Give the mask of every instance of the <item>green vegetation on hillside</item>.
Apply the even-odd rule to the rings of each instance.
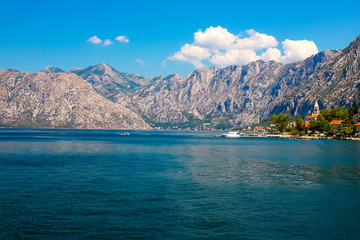
[[[358,111],[359,107],[358,103],[354,100],[353,106],[348,109],[344,109],[340,107],[329,110],[330,109],[322,109],[316,119],[312,120],[307,124],[305,124],[305,121],[299,117],[297,118],[294,126],[289,126],[289,116],[282,113],[278,115],[274,114],[271,118],[272,122],[276,125],[277,130],[281,132],[285,131],[289,132],[293,134],[305,135],[307,133],[313,133],[317,132],[332,136],[334,135],[339,136],[349,136],[357,131],[353,124],[353,117]],[[341,123],[333,126],[329,124],[334,120],[340,120]]]

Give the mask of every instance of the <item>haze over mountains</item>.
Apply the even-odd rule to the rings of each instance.
[[[215,126],[238,126],[254,124],[268,117],[273,113],[288,112],[294,115],[307,115],[311,109],[317,99],[321,108],[330,108],[351,105],[354,99],[360,100],[360,35],[343,50],[327,50],[295,63],[283,64],[272,61],[266,62],[261,60],[241,66],[235,65],[220,69],[216,67],[198,69],[183,78],[176,74],[165,77],[146,78],[137,74],[122,73],[104,63],[80,69],[75,69],[65,72],[56,67],[47,67],[39,73],[20,72],[13,70],[0,70],[0,123],[11,126],[64,127],[87,128],[138,128],[145,129],[151,126],[189,126],[189,123],[204,124]]]

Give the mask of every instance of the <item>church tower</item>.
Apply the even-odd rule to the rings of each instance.
[[[317,99],[314,106],[314,110],[313,115],[319,115],[320,113],[318,102]]]
[[[312,120],[316,120],[318,116],[320,113],[318,102],[317,99],[314,105],[313,113],[310,115],[305,117],[305,120],[309,120],[308,121]],[[309,121],[308,123],[310,124]]]

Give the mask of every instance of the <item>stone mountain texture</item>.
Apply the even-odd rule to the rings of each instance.
[[[122,129],[146,129],[150,128],[148,124],[136,114],[130,110],[112,102],[95,92],[91,85],[76,75],[67,73],[44,73],[12,72],[0,70],[0,122],[5,125],[16,126],[75,128],[99,128]]]
[[[82,69],[74,69],[66,73],[40,73],[36,74],[0,71],[0,91],[2,99],[12,90],[10,86],[19,84],[26,79],[48,79],[43,86],[45,90],[47,84],[52,87],[61,86],[62,79],[75,79],[74,73],[92,85],[93,89],[105,98],[96,97],[110,106],[109,100],[113,101],[111,106],[134,112],[148,121],[155,123],[182,123],[187,122],[190,115],[200,119],[211,119],[213,124],[220,122],[241,126],[257,123],[275,113],[285,112],[303,116],[309,113],[317,99],[321,108],[330,108],[342,106],[350,106],[354,99],[360,100],[360,35],[346,48],[342,50],[323,51],[302,61],[288,64],[281,64],[273,61],[265,62],[261,60],[242,66],[233,65],[222,69],[215,67],[198,69],[187,76],[182,78],[176,74],[165,77],[155,77],[150,79],[136,74],[122,73],[104,63]],[[15,115],[21,118],[19,107],[27,94],[14,98],[6,98],[1,114],[2,121],[8,121],[9,111],[14,114],[11,119],[16,119]],[[87,85],[87,91],[77,89],[78,93],[86,99],[86,94],[97,94]],[[62,95],[53,95],[54,102],[63,102],[66,96]],[[107,127],[107,125],[92,125],[87,121],[87,125],[79,124],[75,127]],[[136,129],[140,126],[127,121],[128,125]],[[56,121],[52,117],[52,122],[45,122],[53,127]],[[71,110],[66,114],[77,113],[76,108]],[[42,94],[33,97],[39,97],[38,102],[42,100]],[[46,72],[53,72],[55,68],[51,68]],[[17,76],[22,76],[22,80],[16,80]],[[108,118],[108,125],[113,120]],[[86,106],[93,106],[89,102]],[[35,110],[30,111],[34,115]],[[67,122],[63,118],[62,123]],[[141,125],[139,121],[134,122]],[[79,77],[76,82],[80,81]]]
[[[45,67],[41,72],[48,73],[60,73],[64,72],[63,70],[57,67],[49,66]]]

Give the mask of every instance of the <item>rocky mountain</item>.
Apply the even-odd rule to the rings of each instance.
[[[114,89],[111,100],[129,108],[153,122],[158,123],[180,123],[189,121],[189,114],[199,119],[210,119],[213,125],[221,122],[233,125],[248,125],[258,122],[274,113],[288,112],[294,115],[305,115],[310,112],[315,101],[318,100],[321,108],[331,108],[341,106],[349,106],[355,99],[360,100],[359,89],[359,56],[360,35],[344,50],[323,51],[302,61],[288,64],[281,64],[273,61],[265,62],[261,60],[242,66],[235,65],[220,69],[216,67],[198,69],[182,79],[177,75],[171,75],[165,78],[161,77],[150,79],[146,84],[134,86],[130,92],[122,88]],[[96,86],[97,91],[107,97],[109,97],[101,92],[108,86],[99,82]]]
[[[49,66],[45,67],[41,72],[48,73],[62,73],[65,72],[61,69],[57,67]]]
[[[7,71],[12,72],[20,72],[18,70],[11,68],[12,69],[8,69]]]
[[[75,74],[63,73],[44,73],[12,72],[0,70],[0,123],[7,126],[57,127],[78,128],[99,128],[122,129],[147,129],[151,127],[140,117],[130,110],[112,102],[95,92],[91,85]]]
[[[150,80],[145,77],[141,76],[137,74],[123,73],[118,71],[105,63],[103,63],[85,68],[81,68],[73,69],[68,72],[74,73],[82,78],[88,82],[91,83],[95,90],[107,98],[112,99],[114,95],[124,92],[131,92],[135,88],[145,85]]]
[[[47,126],[64,126],[69,123],[75,127],[98,128],[145,128],[149,126],[138,116],[140,116],[153,126],[178,126],[194,122],[201,124],[239,126],[257,123],[275,113],[285,112],[303,116],[309,113],[317,99],[321,108],[331,108],[351,105],[354,99],[360,100],[360,35],[343,50],[327,50],[295,63],[283,64],[272,61],[266,62],[261,60],[241,66],[235,65],[220,69],[216,67],[198,69],[183,78],[176,74],[165,77],[146,78],[136,74],[122,73],[104,63],[84,68],[73,69],[66,73],[54,73],[58,69],[51,67],[45,68],[42,73],[25,73],[1,70],[0,75],[0,121],[7,123],[35,123]],[[89,113],[91,120],[86,120]]]
[[[327,51],[317,54],[322,57],[326,55],[329,58],[322,62],[319,61],[318,68],[311,74],[303,78],[302,83],[289,91],[287,98],[278,105],[279,110],[287,110],[294,114],[300,114],[306,112],[305,108],[313,103],[317,98],[319,101],[320,107],[332,108],[342,106],[349,106],[353,103],[353,99],[360,100],[360,36],[353,40],[348,47],[341,51]],[[306,59],[303,63],[307,63],[312,59]]]
[[[181,78],[177,75],[172,75],[166,78],[160,77],[151,78],[151,79],[136,74],[124,73],[118,71],[105,63],[80,69],[75,69],[68,71],[78,75],[91,84],[96,91],[100,94],[114,102],[124,107],[129,108],[145,118],[154,122],[171,122],[176,123],[189,121],[188,119],[182,115],[181,110],[185,110],[178,104],[176,99],[167,92],[160,91],[161,89],[165,90],[167,87],[166,83],[172,84],[168,80],[174,78],[179,79]]]

